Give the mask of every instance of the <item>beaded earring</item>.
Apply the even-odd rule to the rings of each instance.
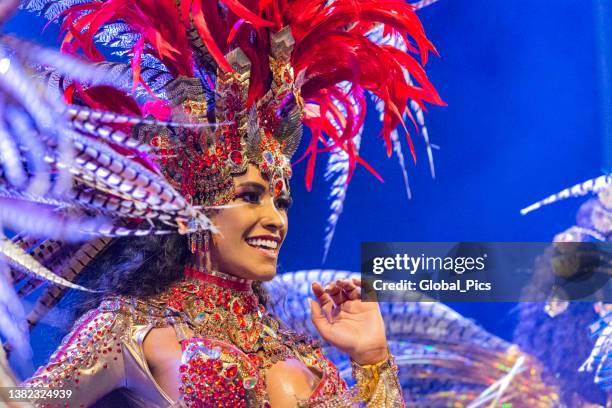
[[[203,253],[207,254],[209,251],[210,231],[206,230],[207,231],[198,231],[194,233],[189,236],[189,243],[190,249],[192,253]]]

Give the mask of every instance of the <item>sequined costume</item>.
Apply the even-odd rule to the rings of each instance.
[[[175,403],[156,382],[149,369],[143,350],[143,340],[152,328],[172,326],[183,351],[182,364],[179,369],[181,381],[180,391],[185,405],[192,407],[226,406],[239,407],[268,407],[265,371],[278,361],[295,358],[317,373],[318,381],[311,396],[298,404],[304,407],[344,407],[356,405],[361,401],[368,407],[398,407],[404,405],[397,377],[397,368],[391,359],[382,363],[374,380],[370,371],[354,363],[353,369],[357,384],[354,390],[349,389],[336,368],[323,354],[319,344],[306,336],[285,328],[280,321],[260,304],[249,283],[229,276],[191,273],[192,278],[181,281],[157,297],[146,299],[120,297],[104,300],[100,306],[81,317],[47,365],[40,368],[26,384],[33,387],[73,388],[76,396],[69,401],[71,406],[89,405],[116,388],[125,387],[144,399],[148,406],[167,406]]]

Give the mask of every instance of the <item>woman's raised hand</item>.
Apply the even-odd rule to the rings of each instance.
[[[387,344],[383,319],[377,302],[361,302],[361,281],[357,279],[345,279],[330,283],[323,287],[317,282],[312,283],[312,291],[317,301],[310,299],[312,318],[313,324],[325,340],[342,351],[348,353],[352,360],[361,365],[374,364],[383,361],[388,357]]]

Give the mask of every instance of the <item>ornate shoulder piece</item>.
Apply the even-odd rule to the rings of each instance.
[[[65,337],[57,351],[51,357],[47,365],[39,368],[32,377],[23,384],[29,387],[70,388],[74,393],[70,401],[74,406],[89,405],[115,388],[119,387],[124,379],[123,338],[125,331],[123,327],[121,314],[111,312],[104,312],[99,309],[93,309],[77,321],[71,333]]]

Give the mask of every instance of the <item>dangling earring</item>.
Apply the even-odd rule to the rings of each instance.
[[[209,229],[204,231],[198,231],[194,233],[189,236],[189,241],[190,249],[193,254],[198,254],[200,259],[202,255],[204,259],[204,265],[201,265],[198,261],[199,268],[203,268],[202,272],[208,272],[212,270],[212,264],[210,250],[210,241],[211,237]]]
[[[189,237],[189,241],[190,251],[194,254],[202,252],[209,252],[209,247],[210,231],[206,230],[204,231],[199,231],[192,233]]]
[[[205,264],[205,268],[208,273],[212,272],[212,265],[211,256],[210,245],[211,235],[210,231],[207,230],[205,235],[204,238],[204,248]]]

